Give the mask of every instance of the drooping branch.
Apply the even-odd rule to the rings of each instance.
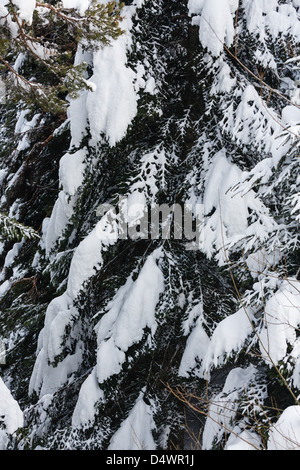
[[[16,78],[12,91],[15,98],[24,100],[31,105],[35,104],[42,110],[57,114],[64,110],[67,103],[65,97],[76,98],[81,90],[90,89],[84,75],[87,64],[84,62],[74,65],[74,52],[79,44],[86,50],[95,50],[104,45],[109,44],[111,40],[117,38],[123,31],[119,28],[120,14],[123,3],[116,6],[116,2],[110,2],[104,5],[93,0],[83,16],[75,9],[67,9],[40,1],[35,4],[33,19],[30,25],[20,18],[17,7],[12,0],[8,0],[9,8],[6,18],[2,21],[0,26],[3,46],[0,51],[0,61]],[[15,68],[11,60],[16,54],[25,53],[26,60],[31,58],[35,62],[34,83],[28,77],[28,68]],[[20,83],[27,85],[20,88]],[[44,67],[46,71],[39,67]]]
[[[4,58],[0,56],[0,61],[15,75],[18,79],[22,81],[27,85],[31,87],[32,89],[37,90],[38,87],[39,89],[39,85],[35,83],[28,81],[24,76],[19,74]]]
[[[12,15],[18,26],[19,32],[19,36],[23,44],[33,57],[39,61],[45,66],[51,70],[51,72],[58,76],[58,75],[53,66],[52,66],[39,55],[36,53],[27,40],[28,35],[26,34],[24,30],[23,25],[20,21],[13,7],[12,10]],[[9,0],[10,4],[13,6],[12,0]],[[29,41],[32,41],[31,37]]]

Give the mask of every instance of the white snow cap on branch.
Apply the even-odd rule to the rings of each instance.
[[[235,31],[234,22],[234,14],[238,7],[238,0],[189,0],[188,6],[190,15],[191,14],[201,15],[194,17],[193,23],[199,25],[199,36],[202,46],[208,49],[214,56],[218,56],[222,52],[224,43],[229,47],[233,43]]]
[[[151,407],[144,402],[142,393],[135,405],[116,433],[112,437],[108,450],[116,450],[120,449],[127,450],[156,450],[156,445],[152,435],[152,431],[155,427]]]
[[[33,13],[36,7],[36,1],[34,0],[13,0],[13,3],[18,7],[19,11],[19,15],[20,19],[25,21],[29,23],[30,24],[32,23]]]

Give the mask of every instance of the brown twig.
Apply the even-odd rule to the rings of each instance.
[[[69,23],[74,24],[79,23],[83,21],[83,19],[79,18],[72,17],[68,16],[63,13],[62,12],[60,8],[57,8],[52,5],[48,3],[46,3],[36,2],[36,7],[40,7],[49,9],[50,10],[60,17],[65,21]]]
[[[4,58],[0,56],[0,60],[13,74],[17,76],[17,78],[24,82],[27,85],[36,91],[39,87],[40,86],[36,84],[29,81],[24,77],[17,72]]]

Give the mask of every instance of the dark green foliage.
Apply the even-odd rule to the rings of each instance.
[[[282,376],[265,364],[254,332],[235,350],[216,360],[208,383],[204,378],[199,357],[185,376],[179,376],[179,368],[190,337],[201,318],[198,313],[191,317],[192,308],[201,304],[203,311],[203,336],[211,338],[219,324],[241,308],[240,300],[258,305],[253,325],[259,330],[262,324],[265,304],[275,291],[267,288],[261,298],[246,264],[242,240],[230,256],[230,265],[220,266],[214,256],[209,257],[200,251],[186,250],[186,240],[166,239],[119,240],[114,245],[103,247],[103,266],[95,266],[94,274],[88,278],[73,303],[74,308],[61,334],[59,352],[48,364],[54,372],[80,348],[82,359],[77,368],[50,397],[28,396],[28,387],[34,364],[39,332],[43,329],[46,310],[52,300],[66,293],[69,269],[76,249],[98,223],[97,207],[104,203],[118,204],[119,197],[130,194],[135,183],[144,193],[148,203],[184,205],[193,195],[198,202],[205,192],[206,175],[215,154],[225,147],[228,159],[245,173],[268,156],[263,145],[259,150],[255,139],[246,145],[237,141],[223,121],[226,110],[236,111],[242,93],[251,77],[227,50],[222,58],[230,67],[230,77],[238,80],[239,92],[213,92],[220,64],[207,57],[200,43],[198,27],[191,24],[186,1],[147,0],[133,19],[132,36],[127,66],[134,69],[142,62],[146,73],[155,78],[156,92],[152,94],[140,90],[137,115],[132,121],[124,138],[111,148],[104,135],[100,136],[98,145],[91,146],[89,128],[79,147],[86,150],[85,171],[82,185],[77,189],[72,215],[50,254],[46,255],[43,244],[34,239],[25,240],[14,263],[2,272],[3,279],[12,281],[0,301],[0,337],[11,338],[7,364],[3,369],[3,377],[12,381],[13,394],[25,408],[25,426],[11,441],[11,448],[80,449],[105,450],[141,395],[152,411],[155,425],[153,436],[158,449],[183,448],[191,443],[187,428],[197,433],[203,429],[210,398],[221,392],[230,373],[236,369],[254,368],[256,372],[248,390],[242,390],[237,399],[238,405],[229,425],[249,428],[261,435],[263,447],[267,444],[269,422],[275,422],[279,410],[294,403],[284,381],[291,379],[292,353],[279,366]],[[3,105],[1,136],[4,142],[0,157],[5,169],[3,211],[7,211],[16,203],[21,223],[31,226],[39,233],[45,219],[50,216],[58,194],[58,163],[65,152],[75,153],[79,148],[70,148],[70,127],[62,125],[66,94],[73,98],[88,85],[88,78],[92,72],[92,62],[86,70],[85,63],[73,68],[72,61],[79,42],[85,51],[93,51],[121,33],[118,22],[121,5],[108,4],[108,10],[94,1],[82,22],[76,12],[64,10],[52,1],[46,8],[46,17],[56,25],[52,30],[36,11],[29,33],[44,40],[43,45],[59,51],[59,63],[52,57],[40,62],[28,51],[19,72],[28,79],[33,73],[41,87],[50,86],[47,102],[40,97],[26,95],[26,107],[31,100],[35,109],[43,108],[42,119],[28,134],[29,146],[13,153],[19,137],[14,135],[15,120],[11,102]],[[99,385],[106,399],[96,402],[93,421],[80,428],[72,428],[72,416],[81,388],[97,364],[97,325],[107,313],[109,303],[130,277],[136,282],[148,256],[158,248],[163,248],[158,265],[166,285],[155,308],[155,332],[145,326],[142,336],[127,349],[119,372],[111,375]],[[290,175],[283,173],[295,155],[285,155],[270,180],[274,194],[267,193],[261,179],[250,187],[259,193],[277,220],[286,217],[294,246],[284,246],[285,264],[269,267],[268,275],[284,279],[287,273],[299,274],[298,226],[285,198],[297,187],[296,161]],[[238,41],[239,57],[253,73],[256,69],[254,58],[256,42],[249,33]],[[199,407],[199,415],[169,392],[178,388],[192,395],[192,403]],[[284,69],[286,52],[281,44],[274,44],[271,39],[265,44],[280,57],[280,70]],[[231,435],[226,428],[211,447],[222,451]],[[272,70],[264,76],[271,87],[278,83]],[[13,60],[9,45],[3,40],[2,54]],[[2,256],[4,262],[7,251],[14,247],[13,240],[5,245]],[[153,154],[153,160],[143,167],[142,156]],[[241,26],[245,20],[243,10],[239,9],[237,20]],[[87,27],[89,23],[95,26],[101,17],[102,30]],[[279,105],[278,97],[270,96],[270,104]],[[158,152],[164,152],[164,166],[158,160]],[[206,218],[213,216],[218,208],[212,207]],[[80,22],[72,22],[69,15],[75,16]],[[254,215],[249,213],[249,224]]]
[[[79,45],[84,50],[92,51],[110,43],[111,40],[116,38],[123,32],[119,26],[121,5],[113,1],[104,6],[93,0],[83,16],[75,9],[64,9],[57,1],[55,4],[44,2],[37,3],[30,25],[18,17],[18,10],[11,0],[7,1],[8,15],[1,20],[0,27],[0,47],[1,77],[10,91],[9,98],[18,101],[22,99],[27,105],[55,115],[61,115],[65,113],[67,105],[66,96],[73,98],[77,97],[81,91],[90,89],[86,73],[87,65],[84,61],[78,64],[74,64],[74,55]],[[19,54],[22,64],[15,70],[13,64]],[[19,32],[15,38],[14,27]]]

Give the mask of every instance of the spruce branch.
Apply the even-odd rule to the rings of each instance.
[[[25,225],[15,219],[8,216],[7,214],[0,212],[0,239],[9,240],[16,240],[14,239],[21,240],[22,238],[29,239],[39,239],[40,235],[31,227]]]

